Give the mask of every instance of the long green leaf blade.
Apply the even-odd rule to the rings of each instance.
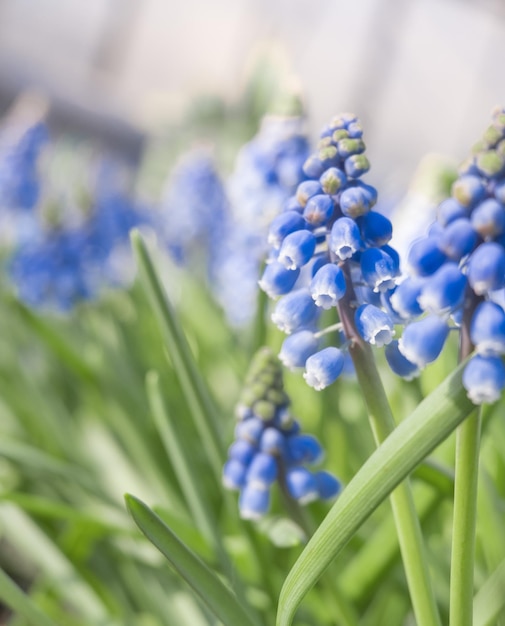
[[[497,618],[502,615],[505,608],[505,561],[502,561],[498,567],[485,582],[474,597],[473,612],[473,619],[475,626],[491,626],[496,623]]]
[[[143,240],[139,232],[134,230],[131,234],[132,244],[140,274],[141,281],[149,297],[150,301],[166,340],[170,355],[194,421],[202,440],[206,442],[206,446],[211,464],[217,479],[220,481],[222,463],[224,456],[224,446],[220,434],[220,427],[218,417],[208,389],[199,371],[175,312],[163,289]]]
[[[212,524],[214,516],[209,509],[205,491],[200,485],[201,481],[195,474],[183,442],[171,420],[161,392],[158,373],[151,371],[147,374],[146,381],[147,393],[155,425],[167,454],[171,461],[186,501],[197,526],[210,542],[215,539],[218,535]]]
[[[415,411],[397,427],[361,468],[343,492],[303,551],[288,575],[280,594],[277,626],[288,626],[304,596],[313,586],[330,563],[340,552],[357,530],[379,505],[410,472],[469,415],[474,407],[468,399],[461,382],[462,365],[419,405]]]
[[[4,604],[8,606],[14,611],[25,618],[28,622],[34,626],[58,626],[53,620],[38,607],[28,595],[24,593],[4,571],[0,568],[0,598]]]
[[[127,507],[137,525],[144,534],[164,555],[179,574],[190,586],[215,616],[222,621],[225,626],[257,626],[246,610],[239,602],[234,594],[222,583],[217,574],[213,572],[189,549],[176,536],[148,506],[134,496],[127,494],[125,498]]]

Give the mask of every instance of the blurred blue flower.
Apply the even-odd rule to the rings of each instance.
[[[126,190],[113,173],[122,169],[121,164],[109,157],[97,159],[94,163],[86,162],[86,173],[91,181],[84,190],[72,188],[73,196],[68,196],[49,178],[44,180],[44,202],[35,216],[34,229],[30,236],[23,239],[13,250],[8,265],[9,276],[21,300],[35,308],[61,312],[68,311],[81,301],[95,298],[106,288],[124,286],[131,281],[133,274],[133,261],[130,249],[129,232],[131,228],[149,223],[151,218],[146,208],[139,205],[127,195]],[[85,192],[85,200],[78,197],[81,190]],[[66,186],[69,181],[61,181]]]
[[[210,153],[202,149],[195,149],[182,157],[173,169],[167,182],[165,192],[161,202],[161,237],[173,259],[180,264],[208,267],[210,261],[216,253],[218,247],[221,243],[224,229],[230,216],[230,207],[224,184],[217,170],[216,165]]]
[[[39,158],[48,139],[48,132],[44,123],[40,121],[27,126],[13,122],[7,121],[0,130],[0,210],[31,211],[35,208],[40,195],[41,183],[39,172]]]
[[[325,453],[317,438],[300,432],[300,424],[289,412],[289,399],[283,389],[281,365],[274,355],[265,347],[254,356],[237,411],[238,421],[235,431],[235,440],[229,448],[228,457],[223,469],[223,484],[226,488],[240,491],[238,508],[243,519],[259,519],[269,511],[271,487],[277,482],[286,496],[294,499],[303,505],[315,499],[331,499],[337,496],[341,489],[340,483],[330,472],[309,470],[307,466],[321,463]]]
[[[291,209],[285,215],[279,216],[289,197],[304,178],[302,167],[309,150],[303,127],[303,117],[265,116],[256,136],[241,149],[237,157],[234,170],[226,186],[231,205],[231,214],[225,226],[219,229],[219,245],[210,260],[213,289],[233,326],[242,326],[252,319],[256,311],[257,291],[261,265],[267,251],[267,239],[268,227],[272,223],[268,241],[275,247],[279,247],[285,236],[302,228],[305,222],[302,216]],[[263,277],[262,287],[276,296],[276,289],[269,281],[273,274],[269,270]]]

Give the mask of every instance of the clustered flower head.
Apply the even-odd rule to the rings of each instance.
[[[305,177],[302,167],[308,155],[308,144],[304,130],[304,118],[299,115],[267,115],[263,119],[258,133],[242,147],[237,157],[234,170],[226,183],[231,206],[231,215],[219,231],[219,247],[210,261],[213,289],[226,312],[231,323],[236,326],[242,326],[250,321],[255,314],[257,295],[257,285],[261,264],[267,250],[266,233],[270,221],[281,212],[283,204]]]
[[[223,469],[223,483],[225,487],[240,491],[239,508],[241,517],[247,519],[258,519],[269,511],[272,486],[277,482],[285,494],[302,504],[318,499],[328,500],[337,496],[341,488],[339,481],[330,473],[325,471],[312,471],[305,466],[319,463],[324,455],[322,446],[315,437],[301,433],[300,424],[292,415],[289,409],[289,399],[283,387],[283,376],[281,364],[268,348],[263,348],[256,355],[252,362],[236,412],[238,420],[235,431],[235,440],[229,448],[227,461]]]
[[[30,211],[35,207],[39,198],[41,185],[39,175],[38,162],[43,149],[48,140],[48,132],[44,123],[40,121],[27,125],[16,123],[5,124],[0,131],[0,209]]]
[[[222,240],[222,234],[228,220],[230,208],[224,184],[219,174],[214,160],[210,151],[200,148],[195,148],[183,156],[178,162],[169,177],[161,204],[160,224],[162,231],[162,238],[171,256],[177,263],[188,265],[207,264],[208,260],[214,257]]]
[[[51,141],[46,126],[41,122],[29,126],[22,132],[7,121],[0,134],[3,139],[0,161],[0,217],[8,222],[14,235],[7,265],[8,274],[21,300],[35,308],[56,311],[67,311],[80,301],[96,297],[104,288],[126,285],[132,277],[133,267],[128,236],[130,229],[150,221],[147,211],[131,198],[126,187],[125,167],[118,159],[95,154],[88,150],[70,150],[64,141]],[[42,163],[42,147],[44,147],[44,159]]]
[[[272,221],[267,238],[271,248],[267,265],[259,285],[271,298],[279,298],[272,315],[273,322],[289,336],[282,346],[280,357],[286,366],[292,368],[305,367],[305,380],[316,389],[322,389],[332,383],[344,369],[344,352],[335,346],[321,347],[321,340],[326,331],[334,330],[334,326],[318,332],[317,326],[323,310],[340,310],[343,299],[347,298],[346,308],[354,307],[353,324],[363,340],[379,348],[392,342],[396,317],[391,308],[390,299],[400,273],[398,254],[388,243],[393,235],[390,219],[373,209],[377,199],[377,189],[361,180],[370,167],[365,151],[362,128],[355,115],[344,114],[334,118],[321,134],[317,151],[308,157],[303,167],[307,179],[299,184],[295,194],[285,204],[284,211]]]
[[[305,177],[302,168],[310,150],[304,129],[304,118],[299,115],[276,115],[270,114],[264,116],[257,134],[241,148],[237,156],[234,171],[228,182],[229,193],[236,216],[243,222],[256,229],[266,228],[271,220],[280,212],[283,202],[293,193],[297,186]]]
[[[438,208],[437,219],[426,236],[414,242],[408,256],[409,276],[397,288],[391,298],[391,305],[407,325],[389,361],[393,369],[400,375],[411,375],[414,370],[420,369],[438,357],[449,333],[450,325],[464,328],[470,339],[469,353],[474,347],[476,352],[467,365],[463,374],[463,383],[471,400],[476,404],[497,401],[505,385],[505,368],[501,358],[505,351],[505,154],[505,109],[495,109],[491,124],[469,158],[460,169],[459,176],[452,186],[451,197],[443,201]],[[424,313],[420,320],[409,322]]]

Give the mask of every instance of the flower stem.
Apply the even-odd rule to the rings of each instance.
[[[450,626],[471,626],[473,622],[473,595],[477,493],[481,422],[481,410],[475,410],[459,427],[456,433],[456,451],[453,526],[452,541],[450,591]],[[475,296],[470,295],[466,300],[461,333],[459,360],[463,360],[474,350],[469,335],[470,322],[477,303]]]
[[[392,492],[390,499],[406,576],[414,612],[418,626],[440,626],[441,622],[431,583],[419,520],[416,511],[408,478]],[[353,360],[358,380],[368,411],[371,428],[377,445],[384,441],[396,426],[383,385],[378,372],[370,345],[364,341],[356,330],[352,306],[355,296],[348,267],[344,266],[343,270],[346,274],[347,291],[339,303],[339,314],[347,337],[352,341],[349,352]]]
[[[407,580],[416,619],[419,626],[432,626],[441,624],[430,579],[421,530],[408,479],[392,492],[390,499]],[[358,378],[368,408],[370,421],[375,440],[378,446],[391,433],[395,425],[380,378],[377,371],[370,348],[363,353],[354,354],[354,363]]]
[[[480,441],[480,428],[481,422],[480,411],[476,410],[469,416],[457,430],[456,441],[455,487],[454,498],[454,513],[452,541],[450,592],[450,626],[471,626],[473,619],[473,590],[477,488],[479,447]]]

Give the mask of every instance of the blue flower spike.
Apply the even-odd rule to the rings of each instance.
[[[463,329],[471,338],[460,357],[467,358],[475,347],[475,354],[464,369],[463,382],[469,397],[475,404],[494,402],[499,398],[505,385],[505,369],[501,358],[505,351],[505,198],[505,138],[504,109],[499,109],[493,116],[493,122],[460,169],[460,175],[451,188],[451,197],[441,203],[437,212],[437,220],[431,227],[427,236],[414,242],[409,251],[408,262],[410,274],[390,298],[391,307],[409,322],[397,344],[391,344],[386,352],[386,357],[392,369],[401,376],[415,374],[415,368],[421,369],[436,359],[442,350],[449,332],[448,317],[456,324],[455,330]],[[412,280],[412,275],[421,278],[422,283],[418,283],[419,292],[407,282]],[[425,313],[429,315],[416,321],[410,321]]]
[[[350,357],[347,349],[349,337],[338,338],[336,346],[330,340],[341,325],[336,319],[325,328],[318,329],[319,322],[330,318],[319,314],[324,309],[356,321],[357,330],[372,346],[383,347],[390,342],[394,334],[393,323],[402,323],[404,318],[391,307],[390,299],[401,276],[399,254],[389,245],[392,235],[392,223],[388,218],[373,209],[378,197],[377,190],[362,180],[369,166],[362,137],[363,130],[355,115],[343,114],[335,117],[321,133],[317,152],[304,161],[304,171],[309,179],[299,184],[296,193],[286,204],[286,217],[276,217],[270,229],[270,266],[265,271],[259,284],[271,298],[280,297],[272,314],[272,321],[289,336],[283,343],[279,357],[289,369],[305,368],[304,377],[307,383],[317,390],[323,389],[338,379]],[[410,296],[408,319],[422,312],[417,301],[418,291],[415,296]],[[296,279],[282,271],[279,266],[291,271],[301,270]],[[354,318],[354,308],[364,304],[371,308],[361,308]],[[439,251],[441,264],[447,257]],[[308,293],[314,301],[309,304]]]
[[[317,499],[329,500],[337,496],[341,489],[339,481],[330,473],[322,470],[313,471],[305,466],[319,464],[324,456],[324,451],[319,441],[313,436],[301,433],[299,422],[293,418],[289,410],[289,399],[284,390],[281,364],[268,348],[261,348],[254,357],[247,375],[236,413],[239,420],[235,430],[235,440],[230,446],[222,477],[223,485],[228,489],[239,491],[239,512],[242,519],[258,520],[268,513],[271,505],[271,492],[275,484],[279,484],[283,492],[303,505]]]

